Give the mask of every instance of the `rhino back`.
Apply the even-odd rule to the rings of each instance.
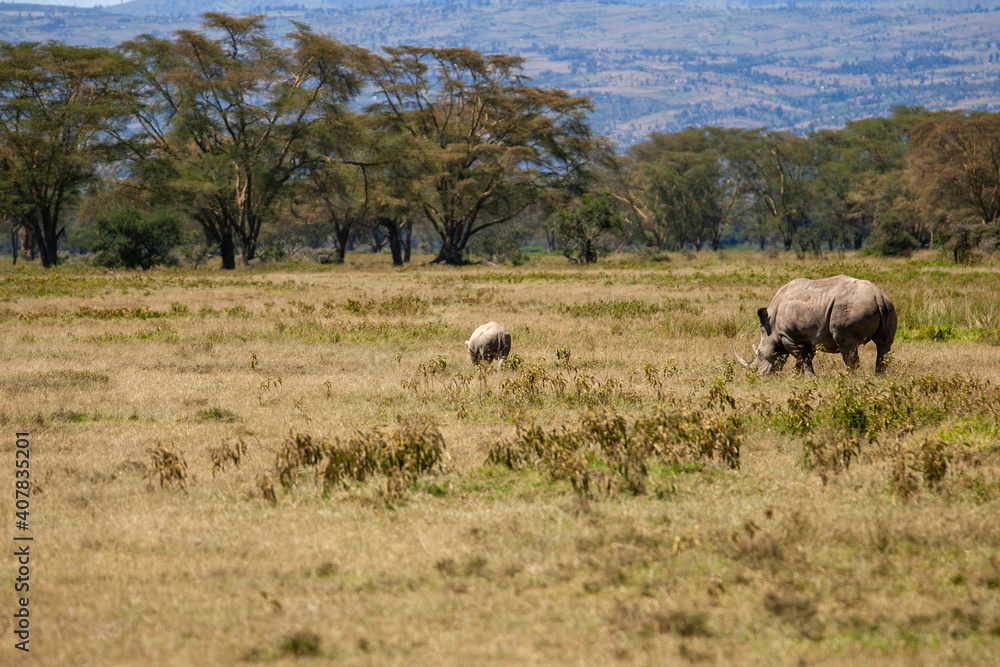
[[[860,343],[870,341],[879,328],[888,298],[872,282],[840,275],[817,280],[797,279],[792,281],[779,290],[768,309],[769,318],[780,339],[817,346],[821,345],[829,351],[836,351],[839,343],[857,339]],[[893,309],[893,325],[895,320]]]
[[[510,348],[510,335],[506,328],[496,322],[491,322],[478,326],[470,338],[470,349],[484,356],[490,356],[508,353]]]

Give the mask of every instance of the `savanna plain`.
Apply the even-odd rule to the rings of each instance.
[[[613,257],[591,266],[573,266],[560,257],[534,257],[524,266],[431,267],[424,256],[397,270],[382,255],[351,255],[342,266],[291,262],[235,270],[171,268],[112,273],[84,266],[0,268],[0,454],[2,535],[13,545],[15,432],[31,432],[31,654],[14,654],[14,558],[4,558],[0,655],[28,664],[285,664],[310,659],[348,664],[790,664],[995,664],[1000,649],[1000,265],[994,259],[956,267],[929,250],[906,261],[729,251],[718,254]],[[862,348],[862,367],[848,375],[838,354],[817,354],[815,381],[795,374],[790,363],[774,377],[758,378],[734,362],[733,345],[746,358],[759,338],[755,313],[786,280],[843,273],[871,280],[893,299],[901,322],[887,373],[875,376],[873,345]],[[502,322],[513,334],[512,356],[500,371],[472,367],[463,343],[477,324]]]

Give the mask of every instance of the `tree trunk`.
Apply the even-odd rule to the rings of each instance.
[[[19,253],[18,240],[18,230],[17,226],[12,223],[11,230],[12,258],[12,262],[15,267]]]
[[[376,224],[385,228],[387,235],[386,241],[390,248],[392,260],[394,266],[403,266],[402,251],[400,241],[399,227],[394,220],[385,217],[381,217],[376,220]]]
[[[43,266],[47,268],[56,266],[58,262],[57,247],[59,233],[56,228],[57,222],[53,220],[43,212],[38,212],[29,223],[32,228],[34,244],[38,247]]]
[[[219,248],[222,261],[222,268],[225,270],[235,270],[236,266],[235,257],[236,252],[234,239],[231,231],[228,233],[219,234]]]
[[[785,213],[778,218],[778,230],[781,237],[784,248],[786,252],[793,248],[795,241],[795,226],[790,213]]]
[[[36,257],[37,244],[35,240],[35,234],[34,227],[29,223],[25,223],[23,226],[24,231],[23,238],[24,239],[21,250],[21,254],[22,258],[29,261],[33,261]]]
[[[242,257],[244,266],[248,265],[255,257],[257,243],[255,239],[246,238],[241,240],[241,245]]]
[[[412,231],[413,225],[412,221],[407,221],[403,226],[403,251],[404,255],[403,260],[405,263],[409,263],[411,258],[412,238]]]
[[[467,238],[464,239],[460,229],[445,228],[447,233],[441,233],[442,246],[436,258],[431,262],[432,264],[443,263],[456,266],[466,264],[463,255],[464,249]]]
[[[202,210],[195,216],[203,231],[208,244],[217,244],[222,262],[222,269],[227,270],[235,270],[236,266],[235,256],[236,256],[235,234],[233,226],[229,222],[224,212]]]
[[[379,253],[388,241],[388,238],[382,238],[379,232],[379,226],[385,226],[388,230],[388,226],[379,219],[371,229],[368,240],[373,253]],[[391,221],[387,224],[392,225]]]
[[[45,229],[45,242],[42,248],[42,258],[43,266],[48,267],[55,267],[58,263],[58,232],[53,229]]]
[[[461,250],[446,249],[446,247],[442,247],[435,259],[430,262],[432,264],[443,263],[456,266],[463,265],[464,263],[463,254]]]
[[[344,262],[347,248],[349,242],[351,226],[345,223],[345,224],[336,227],[335,236],[337,255],[337,261],[342,264]]]
[[[389,243],[391,251],[393,264],[395,266],[403,266],[402,250],[399,239],[398,230],[395,234],[390,234]]]

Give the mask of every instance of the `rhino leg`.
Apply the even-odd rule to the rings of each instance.
[[[849,371],[854,371],[859,365],[860,361],[857,347],[845,347],[841,347],[841,353],[844,362]]]
[[[795,359],[795,366],[797,371],[801,371],[808,378],[816,378],[812,363],[815,352],[815,350],[809,347],[803,347],[792,352]]]
[[[773,366],[773,370],[777,372],[783,370],[785,363],[787,362],[788,356],[787,354],[779,354],[775,359]]]
[[[885,370],[885,357],[888,353],[890,349],[890,345],[877,345],[877,355],[875,369],[876,374],[882,374]]]

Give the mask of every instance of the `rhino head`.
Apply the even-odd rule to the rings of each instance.
[[[473,365],[479,364],[480,356],[477,350],[473,348],[471,340],[464,341],[471,361]]]
[[[787,353],[775,334],[769,321],[767,308],[760,308],[757,312],[760,323],[761,340],[759,346],[754,346],[755,359],[751,362],[746,361],[738,353],[734,344],[734,353],[738,361],[745,367],[754,369],[762,376],[770,375],[781,362],[780,358],[784,357]]]

